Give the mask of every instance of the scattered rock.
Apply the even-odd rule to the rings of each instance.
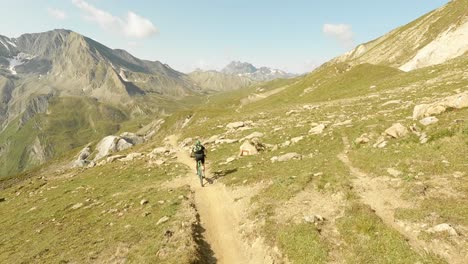
[[[313,174],[314,177],[318,177],[323,175],[323,172],[318,172]]]
[[[123,139],[133,145],[143,144],[145,141],[144,137],[138,135],[134,133],[129,132],[125,132],[120,135],[120,137]]]
[[[96,149],[97,153],[94,159],[95,161],[100,159],[106,156],[110,153],[116,151],[116,145],[119,138],[116,136],[109,136],[105,137],[97,144]]]
[[[129,142],[125,139],[121,138],[122,139],[118,139],[116,146],[115,152],[116,151],[122,151],[130,148],[133,147],[133,144]]]
[[[420,143],[423,144],[427,143],[429,139],[426,133],[421,133],[419,139]]]
[[[437,123],[439,120],[435,117],[431,116],[423,118],[419,121],[422,125],[426,126]]]
[[[220,136],[218,135],[214,135],[212,136],[203,142],[205,144],[210,144],[215,143],[219,138],[220,140]]]
[[[227,164],[233,162],[235,159],[235,157],[230,157],[228,158],[227,158],[225,163]]]
[[[372,146],[375,148],[384,148],[387,144],[387,140],[386,142],[385,137],[381,136],[377,139],[377,140],[375,144]]]
[[[396,123],[386,130],[385,131],[386,134],[396,139],[404,137],[409,133],[408,129],[406,127],[399,123]]]
[[[245,123],[241,121],[237,122],[233,122],[226,125],[226,128],[229,129],[237,129],[241,127],[244,127],[245,125]]]
[[[393,168],[388,168],[387,171],[390,175],[394,177],[398,177],[402,175],[403,173],[400,171]]]
[[[161,220],[160,218],[156,224],[157,225],[159,225],[166,222],[170,219],[168,216],[165,216],[161,218]]]
[[[440,224],[428,229],[427,232],[432,233],[447,232],[451,235],[453,236],[457,236],[458,234],[454,228],[449,224],[445,223],[441,224]]]
[[[324,124],[320,124],[314,127],[309,130],[309,134],[315,135],[316,134],[321,134],[324,130],[326,127],[326,125]]]
[[[283,148],[287,147],[291,145],[291,141],[288,140],[286,141],[279,146],[282,148]]]
[[[142,199],[140,202],[140,205],[145,205],[146,204],[150,202],[146,199]]]

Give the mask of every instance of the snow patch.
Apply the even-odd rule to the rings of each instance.
[[[16,48],[17,47],[16,44],[8,40],[7,39],[7,43]]]
[[[8,59],[9,63],[9,70],[10,70],[12,74],[16,75],[18,73],[15,71],[15,67],[23,64],[33,58],[34,58],[34,56],[24,53],[20,53],[14,57],[10,59]]]
[[[399,70],[408,71],[433,65],[443,63],[446,61],[462,55],[468,51],[468,19],[463,24],[457,27],[452,26],[446,31],[439,35],[437,38],[421,49],[418,52],[412,59],[400,67]]]
[[[122,79],[123,81],[128,82],[130,81],[126,78],[125,73],[123,69],[120,69],[119,75]]]
[[[0,43],[2,43],[8,51],[10,50],[8,46],[1,40],[0,39]]]

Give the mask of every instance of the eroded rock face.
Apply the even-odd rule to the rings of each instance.
[[[417,120],[426,117],[440,114],[444,112],[448,109],[460,109],[468,107],[468,91],[444,98],[440,100],[430,104],[421,104],[414,107],[412,119]]]

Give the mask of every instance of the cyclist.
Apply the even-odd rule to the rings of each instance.
[[[197,139],[195,144],[192,149],[192,157],[195,157],[196,167],[196,172],[198,168],[197,167],[198,161],[202,161],[201,162],[203,166],[203,173],[205,176],[205,165],[206,149],[198,139]]]

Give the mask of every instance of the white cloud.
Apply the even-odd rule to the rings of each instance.
[[[151,21],[134,13],[129,11],[124,19],[113,15],[108,12],[99,9],[90,4],[83,0],[72,0],[73,4],[82,10],[85,14],[85,19],[97,23],[102,29],[118,33],[130,38],[144,38],[152,36],[158,32],[157,28],[153,25]]]
[[[58,9],[52,8],[47,8],[47,11],[50,16],[54,18],[59,20],[63,20],[67,18],[67,14],[63,11]]]
[[[354,44],[354,33],[353,33],[351,25],[347,24],[324,24],[322,29],[324,34],[328,36],[332,37],[339,41],[344,47],[349,48],[353,46]]]

